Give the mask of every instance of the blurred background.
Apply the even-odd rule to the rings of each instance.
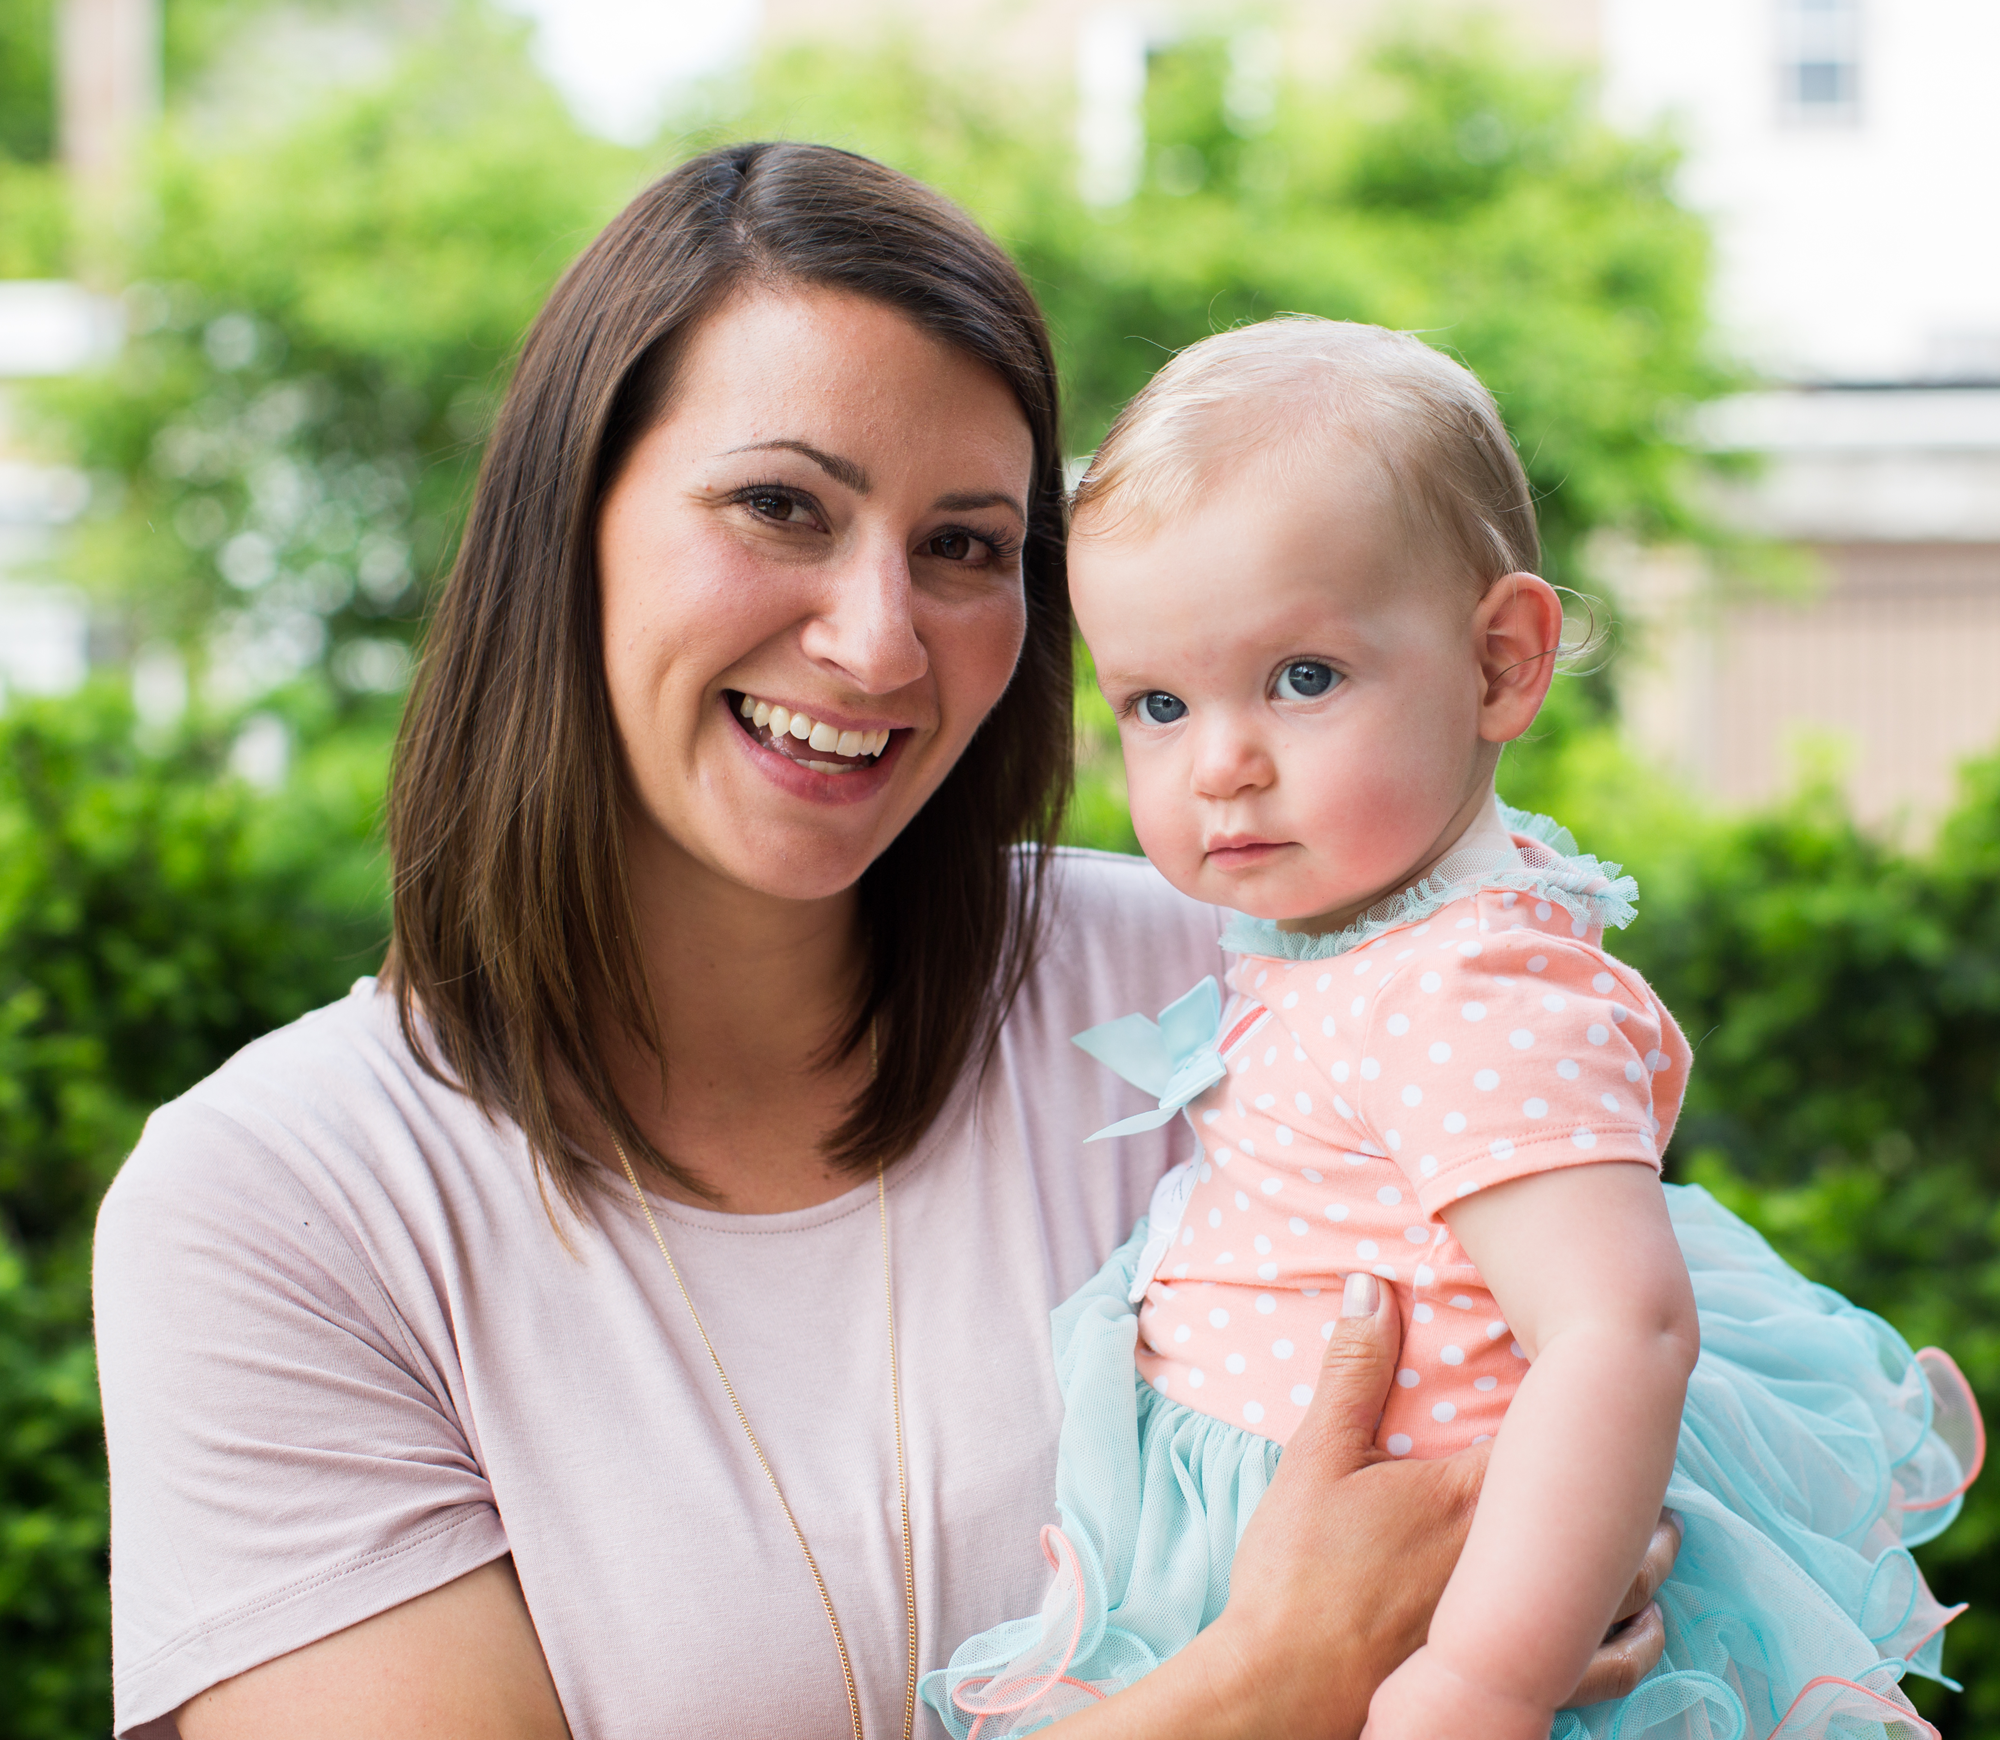
[[[483,440],[522,330],[565,263],[647,178],[720,139],[785,134],[866,150],[961,199],[1013,251],[1043,298],[1059,342],[1076,457],[1172,349],[1232,323],[1299,309],[1419,330],[1493,385],[1540,495],[1551,577],[1589,597],[1611,650],[1560,685],[1534,740],[1508,751],[1501,787],[1640,877],[1643,914],[1620,944],[1675,1008],[1699,1055],[1669,1170],[1715,1190],[1809,1272],[1955,1355],[2000,1411],[2000,556],[2000,11],[1988,0],[1497,0],[1476,10],[1349,0],[1130,5],[1041,0],[0,0],[0,1734],[68,1740],[109,1732],[104,1472],[89,1341],[88,1238],[95,1203],[151,1107],[377,964],[386,928],[380,813],[387,754],[427,600],[447,567]],[[1941,1596],[1975,1603],[1946,1656],[1966,1691],[1915,1695],[1955,1740],[2000,1734],[2000,1485],[1923,1558]],[[1084,683],[1073,839],[1133,850],[1109,718]]]

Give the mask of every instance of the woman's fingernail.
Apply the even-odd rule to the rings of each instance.
[[[1342,1316],[1348,1318],[1369,1317],[1375,1314],[1379,1300],[1379,1283],[1372,1273],[1361,1271],[1349,1274],[1345,1281],[1342,1302]]]

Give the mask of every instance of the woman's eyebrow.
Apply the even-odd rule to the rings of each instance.
[[[1023,507],[1016,499],[1001,492],[949,494],[939,498],[934,505],[936,511],[957,512],[970,512],[996,506],[1008,508],[1025,524],[1027,516]]]
[[[750,444],[725,451],[725,455],[754,451],[781,450],[794,452],[812,461],[837,481],[858,494],[867,495],[871,486],[865,469],[852,461],[827,453],[799,440],[781,438]]]

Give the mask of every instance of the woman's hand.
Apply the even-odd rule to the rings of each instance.
[[[1346,1281],[1340,1320],[1327,1348],[1315,1396],[1239,1546],[1225,1613],[1186,1648],[1128,1690],[1050,1730],[1066,1739],[1225,1740],[1355,1740],[1376,1687],[1419,1648],[1469,1530],[1485,1465],[1484,1446],[1439,1461],[1390,1459],[1373,1442],[1401,1343],[1397,1313],[1372,1275],[1356,1274]],[[1650,1598],[1671,1564],[1679,1535],[1664,1518],[1620,1614],[1634,1614],[1595,1656],[1573,1701],[1592,1702],[1628,1691],[1659,1658],[1664,1636]]]

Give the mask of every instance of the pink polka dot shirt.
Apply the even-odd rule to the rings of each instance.
[[[1243,955],[1232,968],[1219,1045],[1228,1073],[1187,1108],[1200,1140],[1191,1195],[1140,1309],[1138,1369],[1161,1392],[1202,1412],[1284,1443],[1304,1415],[1347,1272],[1368,1268],[1391,1284],[1405,1323],[1402,1361],[1377,1440],[1394,1455],[1442,1456],[1493,1434],[1527,1365],[1493,1298],[1439,1211],[1474,1190],[1555,1168],[1617,1160],[1658,1166],[1684,1091],[1691,1053],[1675,1023],[1638,974],[1602,951],[1602,931],[1532,893],[1483,887],[1345,953],[1310,961]]]

